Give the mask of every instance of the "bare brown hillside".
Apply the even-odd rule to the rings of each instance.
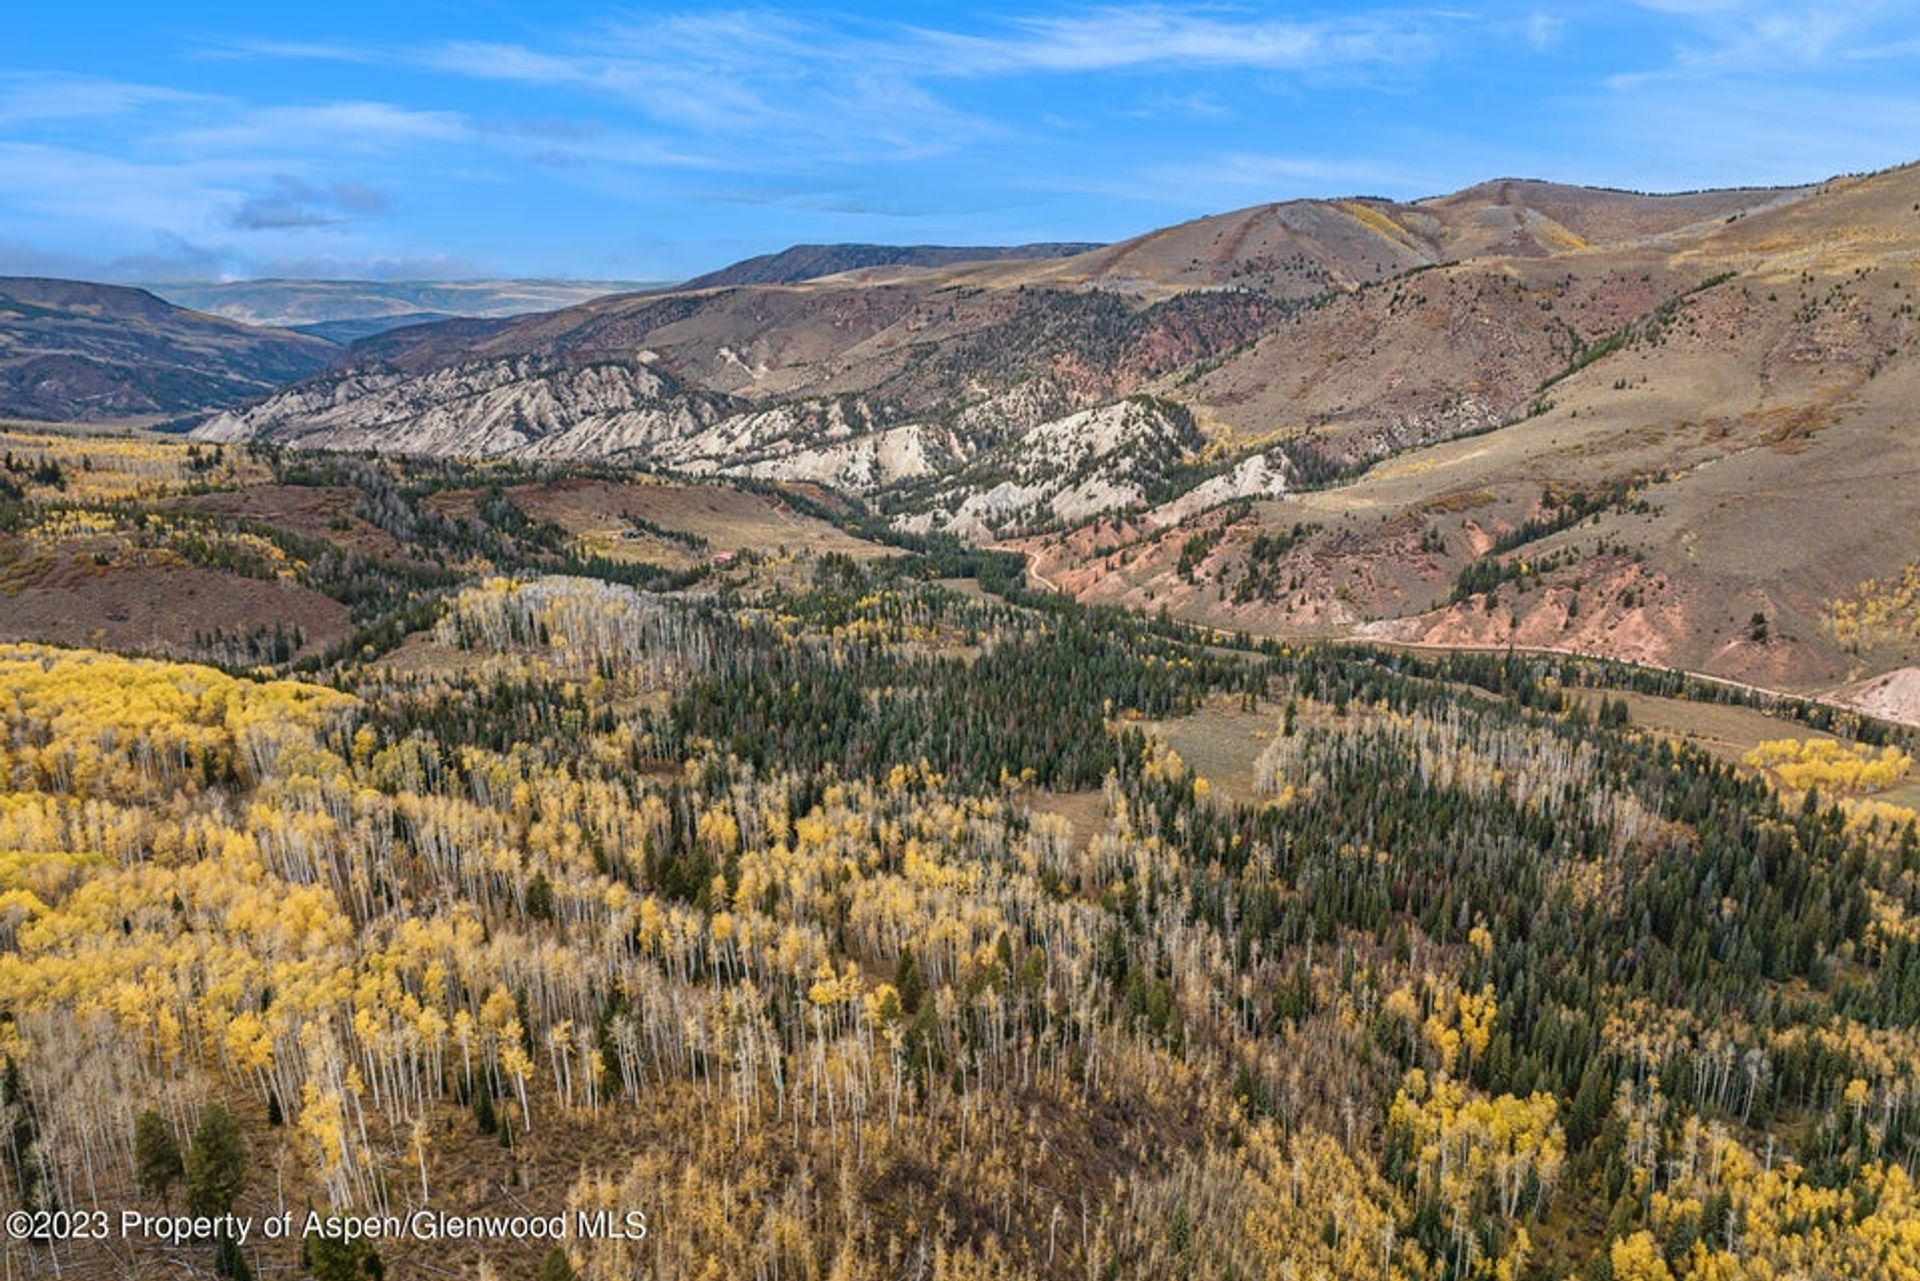
[[[1920,286],[1920,179],[1909,169],[1831,183],[1799,199],[1620,253],[1459,264],[1351,295],[1314,316],[1341,316],[1341,336],[1315,351],[1283,332],[1196,381],[1191,399],[1222,434],[1306,435],[1345,460],[1395,450],[1350,483],[1160,524],[1146,514],[1125,527],[1028,540],[1043,575],[1082,597],[1156,607],[1230,626],[1287,634],[1360,633],[1423,643],[1565,648],[1710,671],[1761,685],[1819,689],[1911,663],[1920,651],[1920,617],[1908,586],[1920,557],[1920,442],[1909,413],[1920,384],[1915,292]],[[1564,321],[1574,358],[1554,349],[1535,313]],[[1444,442],[1477,408],[1495,430]],[[1274,543],[1298,524],[1306,531],[1281,552]]]

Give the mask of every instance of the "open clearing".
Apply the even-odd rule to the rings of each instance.
[[[865,561],[893,554],[891,549],[853,537],[825,521],[800,513],[773,498],[725,487],[635,480],[626,482],[576,478],[547,484],[518,486],[510,491],[513,501],[535,519],[551,520],[581,540],[586,550],[619,559],[642,559],[683,568],[708,554],[734,552],[841,554]],[[694,546],[648,534],[642,527],[637,537],[629,537],[636,520],[690,537]]]
[[[1177,752],[1184,762],[1228,800],[1243,803],[1256,802],[1256,761],[1275,731],[1277,713],[1269,705],[1252,712],[1244,710],[1237,696],[1214,696],[1198,711],[1190,716],[1140,723],[1141,728]]]
[[[1099,789],[1067,792],[1040,789],[1027,794],[1027,807],[1033,816],[1053,816],[1065,820],[1070,829],[1070,839],[1074,849],[1084,849],[1098,833],[1106,829],[1108,825],[1105,795]]]
[[[1748,707],[1688,701],[1638,693],[1600,690],[1589,692],[1586,701],[1595,710],[1601,698],[1625,701],[1634,725],[1673,739],[1694,743],[1723,760],[1736,763],[1762,741],[1786,738],[1831,740],[1836,736]]]
[[[277,626],[298,630],[305,643],[304,652],[315,652],[347,637],[352,631],[349,608],[297,583],[252,578],[189,565],[104,567],[77,556],[41,557],[29,581],[0,589],[0,640],[49,642],[62,645],[103,647],[145,653],[185,653],[193,651],[196,635],[221,630],[234,637],[268,633]],[[7,549],[0,544],[0,564],[4,564]]]
[[[1737,764],[1762,741],[1784,739],[1833,741],[1834,735],[1751,708],[1674,699],[1631,692],[1592,691],[1587,700],[1594,707],[1602,697],[1624,700],[1634,725],[1675,740],[1693,743],[1723,760]],[[1872,795],[1872,799],[1909,807],[1920,807],[1920,773],[1911,770],[1904,781],[1897,786]]]

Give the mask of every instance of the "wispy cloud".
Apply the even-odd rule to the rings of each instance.
[[[971,31],[905,24],[865,23],[760,10],[721,10],[615,22],[547,46],[457,39],[414,48],[250,42],[231,46],[229,55],[364,61],[480,80],[575,90],[619,101],[659,124],[717,140],[751,135],[761,145],[757,163],[815,158],[833,161],[879,149],[898,158],[927,156],[1008,133],[1009,123],[953,105],[948,90],[970,81],[1009,76],[1222,70],[1314,74],[1408,68],[1433,57],[1439,43],[1434,16],[1413,11],[1304,21],[1234,16],[1217,10],[1149,6],[1093,8],[1061,16],[1016,18]],[[1189,103],[1206,98],[1188,90]]]
[[[348,101],[309,106],[269,107],[245,111],[224,122],[181,131],[164,140],[180,150],[209,156],[246,150],[269,150],[282,154],[292,151],[374,152],[422,143],[464,140],[474,136],[470,120],[456,112],[412,110],[378,101]]]
[[[1858,74],[1863,63],[1920,55],[1920,42],[1908,39],[1919,6],[1911,0],[1637,0],[1638,8],[1670,19],[1671,43],[1657,66],[1605,77],[1606,97],[1579,101],[1595,138],[1660,137],[1658,154],[1638,155],[1632,185],[1678,188],[1716,181],[1795,183],[1813,180],[1841,168],[1878,166],[1912,159],[1920,127],[1920,100]]]
[[[499,6],[442,6],[403,26],[346,6],[275,19],[276,38],[181,36],[154,20],[61,73],[58,46],[1,54],[0,137],[0,260],[27,261],[30,240],[121,272],[132,259],[206,271],[331,264],[353,271],[506,253],[535,270],[590,270],[594,259],[651,275],[792,239],[917,237],[954,240],[1104,238],[1217,209],[1303,195],[1425,195],[1506,171],[1647,187],[1800,179],[1912,157],[1920,106],[1905,59],[1920,59],[1920,0],[1461,0],[1282,6],[1238,0],[1074,0],[980,11],[941,6],[755,7],[759,0],[666,0],[558,22]]]
[[[1091,6],[1056,15],[982,21],[974,31],[909,22],[853,22],[824,11],[808,17],[791,9],[744,8],[691,11],[609,21],[547,45],[459,39],[410,46],[387,42],[299,41],[240,38],[203,45],[202,56],[221,59],[259,58],[418,66],[455,74],[528,83],[605,88],[643,97],[649,90],[633,73],[643,70],[690,73],[713,67],[791,68],[801,64],[842,68],[855,63],[927,79],[1038,73],[1078,74],[1131,69],[1222,69],[1320,71],[1345,65],[1402,64],[1437,53],[1440,33],[1468,15],[1435,8],[1387,9],[1308,19],[1240,15],[1215,5]]]
[[[0,72],[0,126],[118,116],[159,107],[176,107],[205,104],[212,100],[206,95],[161,86],[72,75],[23,72]]]
[[[1564,17],[1537,9],[1528,16],[1521,29],[1523,37],[1529,47],[1536,53],[1544,53],[1561,46],[1567,27],[1567,21]]]
[[[70,147],[36,143],[0,142],[0,199],[30,215],[195,237],[219,224],[215,211],[247,200],[252,184],[270,181],[269,173],[250,173],[248,164],[203,159],[175,164],[133,160]]]
[[[1436,45],[1426,17],[1409,13],[1307,21],[1234,17],[1202,10],[1150,6],[1101,8],[1067,16],[1015,19],[1006,31],[982,35],[922,30],[896,48],[909,59],[925,59],[928,70],[944,74],[988,75],[1023,72],[1079,73],[1139,68],[1233,68],[1278,71],[1319,71],[1334,67],[1383,63],[1401,64],[1430,55]]]
[[[1864,63],[1896,59],[1920,60],[1920,38],[1912,39],[1891,38],[1886,40],[1858,45],[1845,51],[1843,56],[1846,61]]]
[[[1161,92],[1150,95],[1129,113],[1143,119],[1150,119],[1169,116],[1216,120],[1228,118],[1234,113],[1221,94],[1207,90],[1196,90],[1189,92]]]
[[[0,71],[0,234],[41,236],[53,243],[100,245],[158,244],[132,252],[84,251],[71,256],[105,278],[123,278],[138,266],[182,272],[254,268],[269,261],[376,263],[399,188],[423,165],[473,181],[530,164],[573,181],[606,184],[609,175],[704,163],[640,135],[581,119],[523,119],[365,99],[276,103],[94,77]],[[318,56],[323,47],[300,45],[246,56]],[[433,256],[399,251],[386,256],[418,264]],[[323,50],[336,60],[361,54],[336,45]],[[17,247],[9,256],[25,265],[33,257]]]
[[[562,49],[544,50],[499,43],[453,42],[418,51],[412,56],[430,70],[485,80],[574,89],[619,101],[657,123],[717,142],[748,136],[756,143],[754,163],[778,165],[785,159],[839,159],[878,147],[898,157],[939,153],[998,131],[993,123],[947,104],[920,81],[913,65],[890,55],[891,46],[842,37],[825,26],[782,15],[723,13],[672,18],[639,26],[616,24]]]
[[[239,274],[346,276],[408,278],[479,274],[474,263],[457,255],[404,252],[356,230],[355,224],[392,207],[389,193],[348,179],[322,183],[261,171],[255,162],[146,163],[53,146],[0,142],[0,257],[0,274],[47,274],[101,280],[197,279]],[[111,249],[51,248],[35,230],[86,228],[88,241]]]
[[[282,40],[241,36],[222,39],[202,39],[193,46],[192,54],[200,59],[218,61],[236,61],[260,58],[292,59],[360,63],[380,60],[381,55],[375,45],[354,41]]]
[[[1884,42],[1875,34],[1890,17],[1911,17],[1916,6],[1909,0],[1853,0],[1847,3],[1781,3],[1776,0],[1636,0],[1641,8],[1673,17],[1683,23],[1665,66],[1614,75],[1608,83],[1620,90],[1659,79],[1691,79],[1706,75],[1757,75],[1789,68],[1806,69],[1829,66],[1913,41]]]

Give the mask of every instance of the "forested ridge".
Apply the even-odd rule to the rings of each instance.
[[[515,505],[520,476],[257,454],[208,462],[277,485],[355,488],[353,519],[394,534],[406,558],[342,560],[339,582],[369,581],[354,643],[214,665],[21,643],[0,648],[0,1180],[9,1208],[221,1205],[247,1211],[643,1209],[645,1241],[386,1243],[347,1253],[203,1241],[164,1251],[9,1241],[14,1274],[331,1276],[418,1275],[807,1278],[1659,1278],[1920,1277],[1920,841],[1913,812],[1871,794],[1911,764],[1901,731],[1812,704],[1773,707],[1786,738],[1743,765],[1635,727],[1623,694],[1736,699],[1673,675],[1563,659],[1262,645],[1024,593],[1002,558],[929,542],[866,557],[772,554],[738,572],[622,567]],[[1241,792],[1195,772],[1154,726],[1232,714],[1264,725]],[[101,497],[56,496],[44,478],[11,509],[30,530]],[[216,541],[299,550],[286,530],[211,521]],[[282,568],[321,582],[320,548]]]

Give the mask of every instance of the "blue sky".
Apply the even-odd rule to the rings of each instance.
[[[915,3],[745,7],[467,3],[202,4],[15,5],[0,52],[0,270],[118,279],[257,276],[677,278],[794,242],[987,243],[1115,239],[1202,214],[1296,196],[1357,194],[1418,198],[1496,176],[1530,176],[1652,190],[1801,181],[1920,159],[1920,3],[1744,3],[1737,0],[1341,5],[955,6]]]

